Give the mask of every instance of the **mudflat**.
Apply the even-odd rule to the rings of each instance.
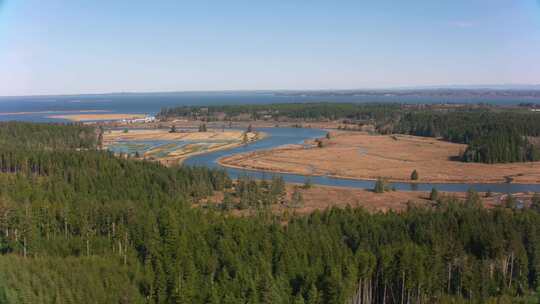
[[[497,164],[465,163],[456,159],[466,149],[466,145],[447,142],[439,139],[404,135],[371,135],[359,132],[343,131],[332,131],[329,140],[323,138],[323,147],[318,147],[314,141],[311,146],[291,145],[268,150],[235,155],[221,159],[220,163],[225,166],[309,175],[325,175],[346,178],[371,180],[383,177],[391,181],[404,181],[411,182],[411,172],[417,170],[419,177],[416,182],[451,183],[501,183],[511,181],[517,183],[540,183],[540,162]]]
[[[103,136],[103,142],[104,148],[113,150],[116,145],[128,150],[132,149],[137,150],[137,146],[142,149],[138,157],[157,160],[167,165],[171,165],[178,164],[189,157],[200,154],[236,147],[248,142],[254,141],[262,138],[265,134],[252,132],[246,133],[239,130],[229,130],[225,131],[211,130],[207,132],[186,131],[180,132],[170,132],[166,129],[125,129],[128,131],[118,130],[113,130],[105,132]]]

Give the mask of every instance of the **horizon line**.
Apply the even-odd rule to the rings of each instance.
[[[40,97],[58,97],[104,95],[118,95],[167,94],[190,93],[213,93],[254,92],[332,92],[376,91],[422,90],[426,91],[446,89],[447,90],[491,90],[495,91],[499,90],[513,90],[517,91],[522,90],[540,90],[540,83],[538,84],[470,84],[472,85],[464,84],[430,85],[405,86],[371,87],[361,88],[339,89],[333,88],[315,89],[311,88],[305,89],[236,89],[210,90],[185,90],[155,91],[151,90],[145,91],[121,91],[111,92],[89,93],[69,93],[47,94],[33,94],[11,95],[0,95],[0,98],[31,97],[37,98]]]

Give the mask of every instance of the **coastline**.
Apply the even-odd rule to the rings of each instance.
[[[150,155],[147,159],[158,162],[168,166],[173,165],[181,165],[188,159],[195,156],[219,151],[232,149],[238,147],[242,146],[246,144],[240,141],[236,142],[226,143],[205,150],[185,153],[185,154],[175,154],[176,151],[171,152],[168,156],[154,158]],[[258,131],[253,133],[253,137],[249,139],[248,144],[267,138],[268,134],[264,132]],[[118,143],[118,140],[106,139],[107,142],[104,149],[107,150],[107,147],[113,144]],[[154,138],[150,137],[141,139],[144,140],[161,140],[165,138]],[[159,135],[167,137],[170,133],[159,134]],[[133,140],[141,140],[140,138],[134,137]],[[150,135],[144,134],[142,136],[148,136]],[[139,159],[144,159],[147,157],[142,157]],[[193,134],[197,134],[195,131]],[[131,136],[132,134],[126,135]]]
[[[73,122],[79,122],[102,121],[106,121],[128,119],[140,119],[145,117],[145,114],[139,114],[117,113],[113,113],[109,114],[73,114],[51,115],[47,116],[47,118],[56,119],[64,119],[69,120]]]
[[[285,170],[274,169],[266,167],[255,167],[247,165],[239,165],[232,163],[234,158],[254,152],[246,152],[222,157],[217,160],[218,164],[224,167],[241,170],[245,170],[253,172],[260,172],[286,174],[301,175],[308,177],[312,176],[333,178],[356,181],[376,181],[379,177],[354,177],[335,174],[326,174],[316,173],[306,174],[305,172],[292,170],[289,171]],[[466,180],[458,180],[454,179],[450,180],[424,179],[417,180],[403,179],[385,176],[379,176],[390,183],[424,184],[472,184],[470,185],[479,184],[505,184],[503,183],[519,185],[533,184],[538,185],[540,182],[535,181],[525,182],[509,182],[506,180],[480,180],[473,182]],[[275,149],[265,150],[266,152],[276,150]]]
[[[192,157],[196,156],[210,153],[214,152],[227,150],[239,147],[246,145],[245,143],[237,142],[239,143],[232,143],[212,148],[207,150],[196,152],[190,153],[183,157],[177,158],[172,157],[171,159],[165,158],[161,160],[158,159],[157,161],[172,161],[176,162],[176,165],[181,165],[187,160]],[[248,144],[261,140],[267,137],[268,134],[264,132],[255,132],[255,137],[247,143]]]

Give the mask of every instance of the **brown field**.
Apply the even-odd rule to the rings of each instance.
[[[127,119],[136,119],[143,118],[147,115],[143,114],[121,114],[115,113],[117,114],[76,114],[58,115],[54,115],[48,116],[48,118],[61,119],[65,119],[78,122],[85,121],[107,121]]]
[[[383,177],[391,181],[410,181],[411,172],[416,169],[419,174],[419,182],[448,183],[498,183],[510,181],[517,183],[540,183],[540,162],[504,164],[494,164],[466,163],[454,160],[466,147],[465,145],[446,142],[438,139],[403,135],[370,135],[360,132],[332,131],[331,140],[324,140],[324,148],[319,148],[314,145],[307,148],[297,145],[281,147],[271,150],[240,154],[220,159],[221,163],[226,166],[281,172],[286,172],[310,175],[324,175],[355,179],[375,179]]]
[[[292,208],[285,205],[276,205],[272,206],[272,211],[277,214],[289,213],[308,214],[316,210],[322,210],[332,207],[345,208],[348,206],[355,208],[360,206],[370,212],[402,211],[406,209],[409,203],[416,206],[432,206],[436,203],[429,200],[429,192],[413,191],[391,191],[380,194],[375,193],[370,190],[352,188],[315,185],[308,189],[298,188],[302,194],[304,203],[302,207],[298,208]],[[481,199],[485,207],[491,208],[495,206],[504,204],[505,194],[495,193],[490,197],[485,197],[485,193],[479,193]],[[518,193],[513,196],[526,204],[530,203],[532,193]],[[223,198],[223,193],[217,193],[205,202],[212,204],[220,203]],[[466,197],[466,193],[450,193],[440,192],[439,196],[453,196],[463,201]],[[286,200],[290,200],[295,188],[302,185],[287,184],[287,196]],[[248,215],[254,210],[236,210],[232,213],[239,215]]]

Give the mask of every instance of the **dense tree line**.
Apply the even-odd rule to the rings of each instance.
[[[468,144],[468,149],[464,151],[462,159],[465,161],[491,163],[519,162],[540,160],[540,148],[532,146],[527,137],[540,137],[540,116],[536,113],[508,111],[481,110],[428,111],[411,111],[403,115],[394,127],[394,132],[420,136],[439,137],[452,142]]]
[[[247,114],[252,120],[260,119],[269,114],[274,120],[282,117],[307,121],[310,120],[332,120],[345,118],[359,120],[365,120],[382,121],[387,120],[397,113],[396,110],[400,110],[400,105],[396,104],[374,104],[366,103],[362,104],[348,103],[286,103],[284,104],[264,104],[230,105],[198,106],[183,106],[161,109],[159,116],[164,118],[171,117],[188,117],[195,118],[199,117],[210,118],[214,117],[216,113],[224,113],[227,119],[231,119],[242,114]]]
[[[35,124],[15,121],[13,122],[0,122],[0,146],[5,147],[16,147],[19,149],[46,149],[50,150],[54,149],[58,150],[63,149],[92,149],[96,147],[97,141],[97,133],[94,127],[86,126],[78,124]]]
[[[167,168],[155,163],[114,157],[103,151],[0,148],[0,155],[12,155],[9,168],[0,174],[0,303],[85,302],[108,303],[449,303],[523,300],[540,286],[540,215],[537,207],[522,210],[509,203],[493,210],[482,209],[474,192],[469,194],[465,202],[441,197],[433,207],[419,208],[411,206],[407,211],[370,214],[362,209],[332,209],[303,216],[295,216],[287,221],[271,214],[266,206],[277,203],[283,195],[283,183],[277,178],[264,182],[245,179],[233,184],[223,172],[199,168]],[[227,212],[192,207],[199,199],[225,189],[238,203],[242,200],[259,211],[251,217],[234,217]],[[31,132],[25,137],[31,140]]]

